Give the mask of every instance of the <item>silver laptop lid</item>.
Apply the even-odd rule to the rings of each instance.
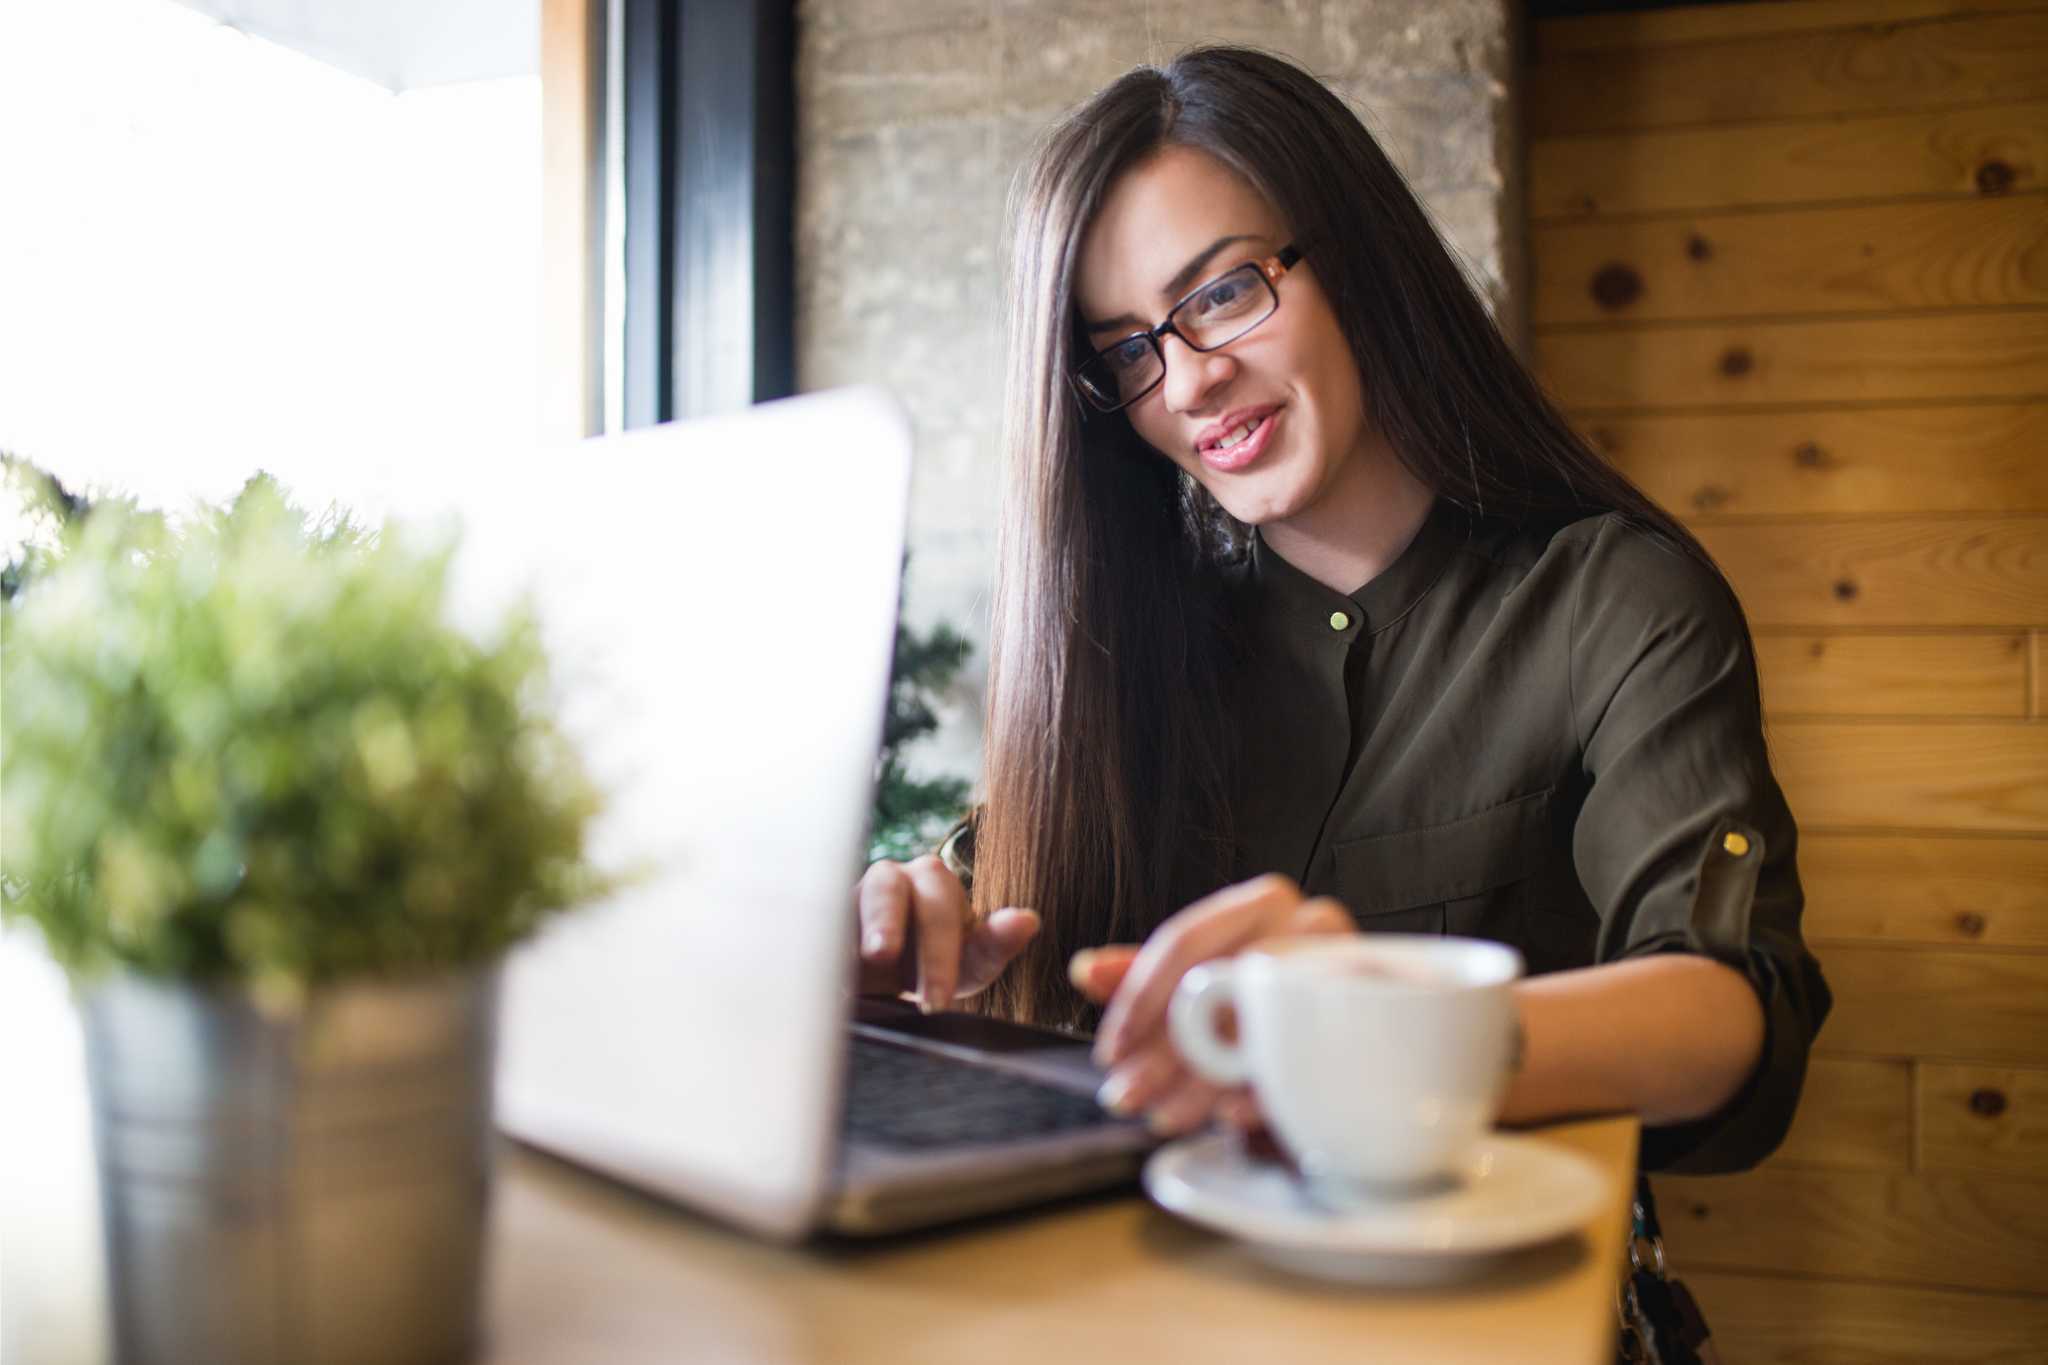
[[[889,673],[910,464],[909,426],[896,402],[876,390],[851,390],[766,405],[743,414],[596,439],[504,480],[473,503],[461,562],[468,599],[481,606],[523,586],[535,592],[571,730],[611,798],[599,825],[598,856],[644,869],[630,890],[560,921],[508,964],[498,1085],[499,1125],[511,1133],[770,1236],[799,1237],[810,1227],[832,1169],[853,932],[850,895],[860,868]]]

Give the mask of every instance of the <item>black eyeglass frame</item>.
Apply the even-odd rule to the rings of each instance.
[[[1166,377],[1166,361],[1161,340],[1168,335],[1176,336],[1194,352],[1214,352],[1237,341],[1267,321],[1280,306],[1276,282],[1304,257],[1297,246],[1290,243],[1272,256],[1240,263],[1193,287],[1174,304],[1158,326],[1127,334],[1106,347],[1096,348],[1090,360],[1099,360],[1104,353],[1142,336],[1158,360],[1159,372],[1152,382],[1137,393],[1106,406],[1091,390],[1082,376],[1087,360],[1069,372],[1068,380],[1084,404],[1084,408],[1110,415],[1151,394]],[[1198,296],[1230,276],[1249,267],[1256,270],[1271,299],[1272,307],[1241,330],[1210,345],[1200,345],[1175,323],[1175,316]]]

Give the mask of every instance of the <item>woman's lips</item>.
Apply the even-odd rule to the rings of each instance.
[[[1235,472],[1245,469],[1259,458],[1271,439],[1281,412],[1276,408],[1259,419],[1248,437],[1234,445],[1227,447],[1208,445],[1201,448],[1200,457],[1205,465],[1220,472]]]

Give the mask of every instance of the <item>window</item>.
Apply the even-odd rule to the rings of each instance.
[[[397,93],[164,0],[55,0],[0,9],[0,181],[10,188],[0,219],[0,445],[79,485],[109,484],[161,506],[230,492],[257,468],[271,469],[312,503],[340,497],[370,514],[405,507],[420,486],[464,479],[506,450],[535,442],[540,234],[540,83],[534,74]]]

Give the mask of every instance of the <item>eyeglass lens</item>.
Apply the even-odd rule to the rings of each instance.
[[[1209,351],[1232,342],[1263,322],[1278,306],[1278,297],[1256,264],[1247,264],[1218,277],[1179,303],[1168,316],[1168,326],[1196,350]],[[1144,395],[1163,377],[1165,362],[1159,340],[1148,333],[1137,333],[1096,354],[1082,369],[1079,376],[1091,399],[1104,408],[1120,407]]]

